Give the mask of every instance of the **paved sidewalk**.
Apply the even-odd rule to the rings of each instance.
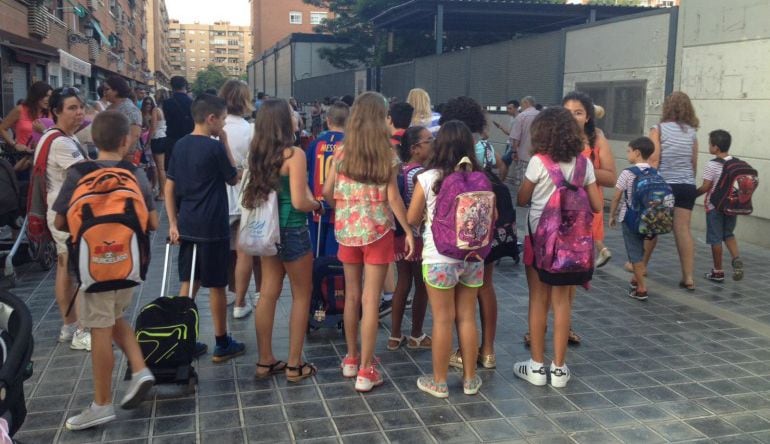
[[[660,442],[770,442],[770,271],[762,265],[770,262],[770,251],[742,244],[747,277],[741,282],[712,283],[701,278],[710,266],[710,253],[697,232],[697,258],[696,293],[678,290],[679,269],[671,235],[661,241],[650,268],[650,299],[643,303],[626,297],[628,275],[621,268],[625,256],[619,231],[608,230],[608,243],[614,254],[610,264],[596,273],[590,292],[579,290],[573,313],[573,326],[583,337],[583,345],[571,347],[567,359],[574,376],[566,388],[535,387],[514,378],[511,369],[514,362],[529,357],[521,339],[527,328],[527,289],[522,267],[505,260],[495,271],[499,316],[496,346],[498,369],[478,371],[485,383],[477,396],[462,395],[460,373],[450,371],[450,397],[443,401],[417,391],[416,376],[431,372],[430,350],[386,352],[387,319],[379,334],[377,350],[386,383],[367,395],[357,394],[351,381],[343,379],[337,366],[345,350],[342,333],[332,329],[309,334],[304,356],[320,368],[317,377],[298,384],[287,383],[283,376],[258,381],[253,378],[257,350],[252,316],[229,322],[234,336],[247,343],[247,354],[225,364],[212,364],[208,354],[197,363],[201,383],[193,396],[163,386],[135,411],[118,411],[118,421],[86,431],[71,432],[64,429],[64,420],[86,406],[92,397],[90,355],[56,343],[61,318],[53,301],[53,271],[43,274],[33,265],[23,268],[15,293],[25,299],[33,312],[35,331],[34,376],[25,384],[29,414],[17,438],[24,443],[150,442],[157,443],[217,443],[305,441],[338,443],[477,442],[483,441],[547,443]],[[165,231],[153,243],[153,267],[130,312],[132,320],[139,308],[159,294]],[[291,300],[287,289],[278,306],[274,345],[278,358],[285,358],[288,342],[288,314]],[[199,297],[202,340],[214,346],[207,297]],[[114,398],[119,400],[127,384],[119,380]],[[116,376],[124,373],[125,361],[121,354]],[[428,314],[426,332],[432,325]]]

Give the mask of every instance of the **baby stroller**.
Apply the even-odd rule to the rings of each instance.
[[[32,320],[30,312],[24,302],[12,294],[4,290],[0,290],[0,417],[7,421],[10,436],[14,435],[23,424],[27,413],[24,391],[24,381],[32,375],[33,369],[31,358],[34,346],[34,341],[32,335]]]
[[[0,240],[0,259],[5,258],[4,275],[11,286],[15,286],[16,276],[14,267],[30,261],[38,262],[43,270],[49,270],[55,264],[57,257],[55,244],[50,235],[38,242],[31,242],[26,235],[28,221],[26,217],[22,218],[25,211],[22,191],[26,190],[26,186],[19,186],[13,166],[6,158],[0,156],[0,226],[9,226],[16,237],[12,235],[10,239]]]

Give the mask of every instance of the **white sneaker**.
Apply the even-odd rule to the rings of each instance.
[[[232,305],[235,301],[236,298],[235,293],[228,291],[226,291],[226,305]]]
[[[612,256],[611,252],[607,248],[603,248],[599,253],[595,261],[595,268],[599,268],[605,266]]]
[[[566,364],[561,367],[556,367],[552,362],[550,367],[551,381],[551,386],[555,388],[562,388],[566,386],[571,377],[571,373],[568,368]]]
[[[85,330],[76,330],[73,334],[71,343],[70,348],[74,350],[80,350],[91,351],[91,335],[89,331]]]
[[[93,402],[79,414],[67,419],[65,425],[68,430],[81,430],[107,423],[116,419],[114,408],[111,404],[101,406],[95,405]]]
[[[121,402],[121,408],[126,409],[131,409],[137,407],[144,399],[146,395],[153,386],[155,381],[154,376],[148,368],[145,368],[132,377],[129,387]]]
[[[58,342],[62,343],[66,343],[72,341],[73,336],[77,329],[77,323],[70,324],[66,324],[61,326]]]
[[[513,366],[514,375],[529,382],[534,385],[539,386],[544,386],[547,382],[547,372],[545,367],[541,365],[539,368],[534,368],[531,359],[530,360],[518,362]]]
[[[236,306],[233,307],[233,317],[237,319],[243,318],[247,316],[251,313],[252,309],[252,308],[250,304],[246,304],[246,305],[242,307]]]
[[[253,302],[255,308],[259,300],[260,296],[260,292],[258,291],[254,293]]]

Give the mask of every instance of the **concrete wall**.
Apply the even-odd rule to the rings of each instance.
[[[601,22],[594,25],[571,28],[566,30],[564,73],[564,92],[573,91],[577,83],[617,81],[633,81],[646,80],[645,120],[644,129],[649,128],[659,122],[661,113],[661,106],[665,96],[665,84],[667,68],[667,56],[669,41],[670,11],[631,17],[609,23]],[[618,171],[626,167],[625,152],[628,140],[610,140]],[[610,198],[613,189],[605,189],[605,197]],[[597,126],[602,126],[601,120]]]
[[[732,0],[728,2],[716,0],[683,1],[680,8],[678,28],[677,63],[675,86],[688,94],[693,101],[701,126],[698,136],[699,144],[699,182],[706,161],[712,157],[708,153],[708,131],[719,128],[729,131],[733,137],[731,152],[749,162],[760,172],[760,185],[754,196],[754,215],[740,218],[737,230],[738,239],[770,247],[770,150],[770,134],[767,129],[770,118],[770,3],[766,0]],[[693,217],[693,226],[704,228],[704,217]]]

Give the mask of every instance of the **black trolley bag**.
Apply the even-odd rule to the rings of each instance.
[[[335,256],[320,256],[322,244],[326,236],[324,226],[330,225],[319,220],[315,256],[313,263],[312,278],[313,287],[311,299],[309,324],[308,331],[323,328],[343,328],[343,316],[345,300],[345,285],[343,265]]]
[[[33,369],[31,358],[34,346],[34,341],[32,335],[32,319],[28,308],[22,300],[5,290],[0,290],[0,416],[8,422],[9,433],[11,437],[17,432],[24,422],[27,413],[24,390],[24,381],[32,375]]]
[[[190,290],[188,296],[166,296],[167,284],[170,288],[169,276],[171,244],[167,242],[165,255],[161,296],[144,306],[141,310],[136,320],[135,334],[148,367],[156,378],[156,383],[161,383],[194,386],[197,382],[197,375],[192,364],[194,359],[199,327],[199,314],[192,293],[196,265],[197,245],[193,246],[193,252],[190,282]],[[125,378],[130,379],[130,367]]]

